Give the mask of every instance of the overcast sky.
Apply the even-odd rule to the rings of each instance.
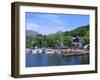
[[[53,14],[39,13],[35,13],[27,12],[26,15],[26,30],[30,30],[38,32],[44,35],[44,34],[47,35],[51,33],[54,33],[58,31],[69,31],[81,26],[83,26],[89,24],[89,15],[85,15],[73,14]]]

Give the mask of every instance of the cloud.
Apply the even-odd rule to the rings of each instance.
[[[35,23],[27,22],[26,25],[26,30],[33,30],[34,31],[39,29],[40,27],[40,25]]]
[[[61,19],[62,18],[57,15],[51,14],[44,14],[46,15],[41,15],[38,17],[44,18],[56,24],[61,24],[59,25],[64,24]]]
[[[55,33],[59,31],[66,31],[65,27],[63,26],[54,26],[50,27],[46,27],[45,29],[41,29],[42,31],[41,30],[42,34],[46,34],[47,35],[51,33]]]
[[[57,25],[54,25],[50,27],[50,26],[43,25],[35,23],[29,22],[27,22],[26,25],[26,30],[30,30],[38,32],[44,35],[44,34],[47,35],[51,33],[55,33],[59,31],[66,31],[66,27]]]
[[[67,29],[65,21],[64,23],[61,16],[53,14],[44,14],[40,15],[42,14],[35,16],[35,18],[33,18],[33,17],[28,19],[26,23],[26,30],[32,30],[38,32],[42,34],[46,34],[47,35],[51,33],[54,33],[60,31],[66,31]]]
[[[41,17],[50,19],[51,17],[54,18],[58,18],[58,16],[53,14],[46,14],[38,16]]]

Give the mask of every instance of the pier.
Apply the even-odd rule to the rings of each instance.
[[[86,55],[90,54],[87,52],[85,53],[65,53],[61,54],[64,56],[62,57],[71,56],[77,56]]]

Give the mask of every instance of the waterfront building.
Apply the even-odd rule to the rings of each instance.
[[[78,37],[73,37],[72,40],[72,48],[79,48],[79,49],[83,48],[84,44],[83,46],[83,42],[82,38],[77,36]]]

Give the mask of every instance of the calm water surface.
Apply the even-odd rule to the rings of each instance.
[[[26,55],[26,67],[30,67],[43,66],[54,66],[67,65],[76,65],[85,64],[89,64],[89,55],[76,56],[72,56],[64,57],[60,54],[44,54],[46,53],[39,54],[35,54],[29,53],[27,54]]]

